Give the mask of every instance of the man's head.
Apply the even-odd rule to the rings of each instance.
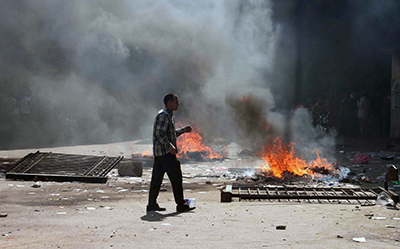
[[[178,96],[176,94],[172,93],[169,93],[165,95],[164,100],[165,107],[172,111],[176,111],[178,109],[179,103]]]

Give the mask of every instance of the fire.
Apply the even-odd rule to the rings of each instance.
[[[186,159],[190,159],[190,153],[197,152],[198,152],[201,157],[205,159],[215,159],[222,158],[223,156],[219,154],[212,151],[211,148],[203,144],[203,139],[201,135],[202,132],[203,134],[203,130],[195,126],[192,126],[192,132],[188,133],[186,133],[178,138],[177,144],[178,150],[178,158]]]
[[[285,145],[280,138],[276,138],[273,142],[266,145],[258,155],[264,159],[264,163],[261,167],[261,171],[266,174],[274,176],[280,178],[284,178],[283,173],[288,172],[298,176],[310,175],[313,179],[317,175],[316,171],[324,170],[329,171],[333,170],[334,164],[329,164],[327,160],[328,159],[320,158],[318,150],[312,151],[317,155],[317,159],[307,162],[303,159],[296,156],[294,152],[294,143],[290,143],[289,145]]]
[[[144,157],[148,156],[152,156],[152,147],[150,146],[148,150],[141,153],[141,156]]]

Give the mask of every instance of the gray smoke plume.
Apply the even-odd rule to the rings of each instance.
[[[1,1],[0,22],[1,84],[3,95],[19,96],[29,88],[35,101],[38,118],[34,132],[25,135],[23,142],[17,136],[15,147],[37,146],[42,137],[49,145],[66,144],[104,143],[117,141],[150,138],[154,119],[157,110],[163,107],[162,98],[167,92],[176,92],[180,98],[181,105],[176,119],[182,121],[188,120],[196,122],[209,137],[224,137],[250,147],[271,135],[282,136],[288,131],[290,120],[281,112],[277,111],[274,97],[270,90],[274,83],[269,76],[279,71],[284,62],[276,63],[277,45],[280,41],[281,27],[273,22],[272,1],[252,0],[212,1],[146,0],[96,1],[84,0],[60,1],[31,0],[27,1]],[[239,99],[249,96],[252,100],[245,105]],[[296,133],[296,127],[293,123],[291,132]],[[293,82],[285,82],[289,88]],[[265,123],[271,128],[265,131]],[[281,89],[284,82],[278,81]],[[304,122],[310,122],[308,115]]]

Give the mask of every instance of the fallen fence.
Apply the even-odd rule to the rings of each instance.
[[[45,153],[37,151],[36,153],[31,153],[15,163],[15,166],[10,171],[6,172],[6,179],[40,181],[76,181],[94,183],[107,183],[107,175],[123,158],[122,156],[117,157],[82,155],[45,152]]]
[[[392,198],[395,203],[399,203],[399,196],[392,191],[387,191],[383,188],[379,187],[375,189],[355,188],[322,187],[292,186],[260,186],[254,185],[250,186],[246,185],[226,185],[221,192],[221,202],[232,202],[232,198],[238,198],[239,201],[244,200],[264,200],[268,201],[289,202],[327,203],[348,204],[359,204],[364,206],[375,205],[378,197],[381,192],[385,192]]]

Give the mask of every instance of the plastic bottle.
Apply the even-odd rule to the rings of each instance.
[[[195,207],[196,205],[196,199],[194,198],[186,198],[184,199],[187,204],[191,207]]]

